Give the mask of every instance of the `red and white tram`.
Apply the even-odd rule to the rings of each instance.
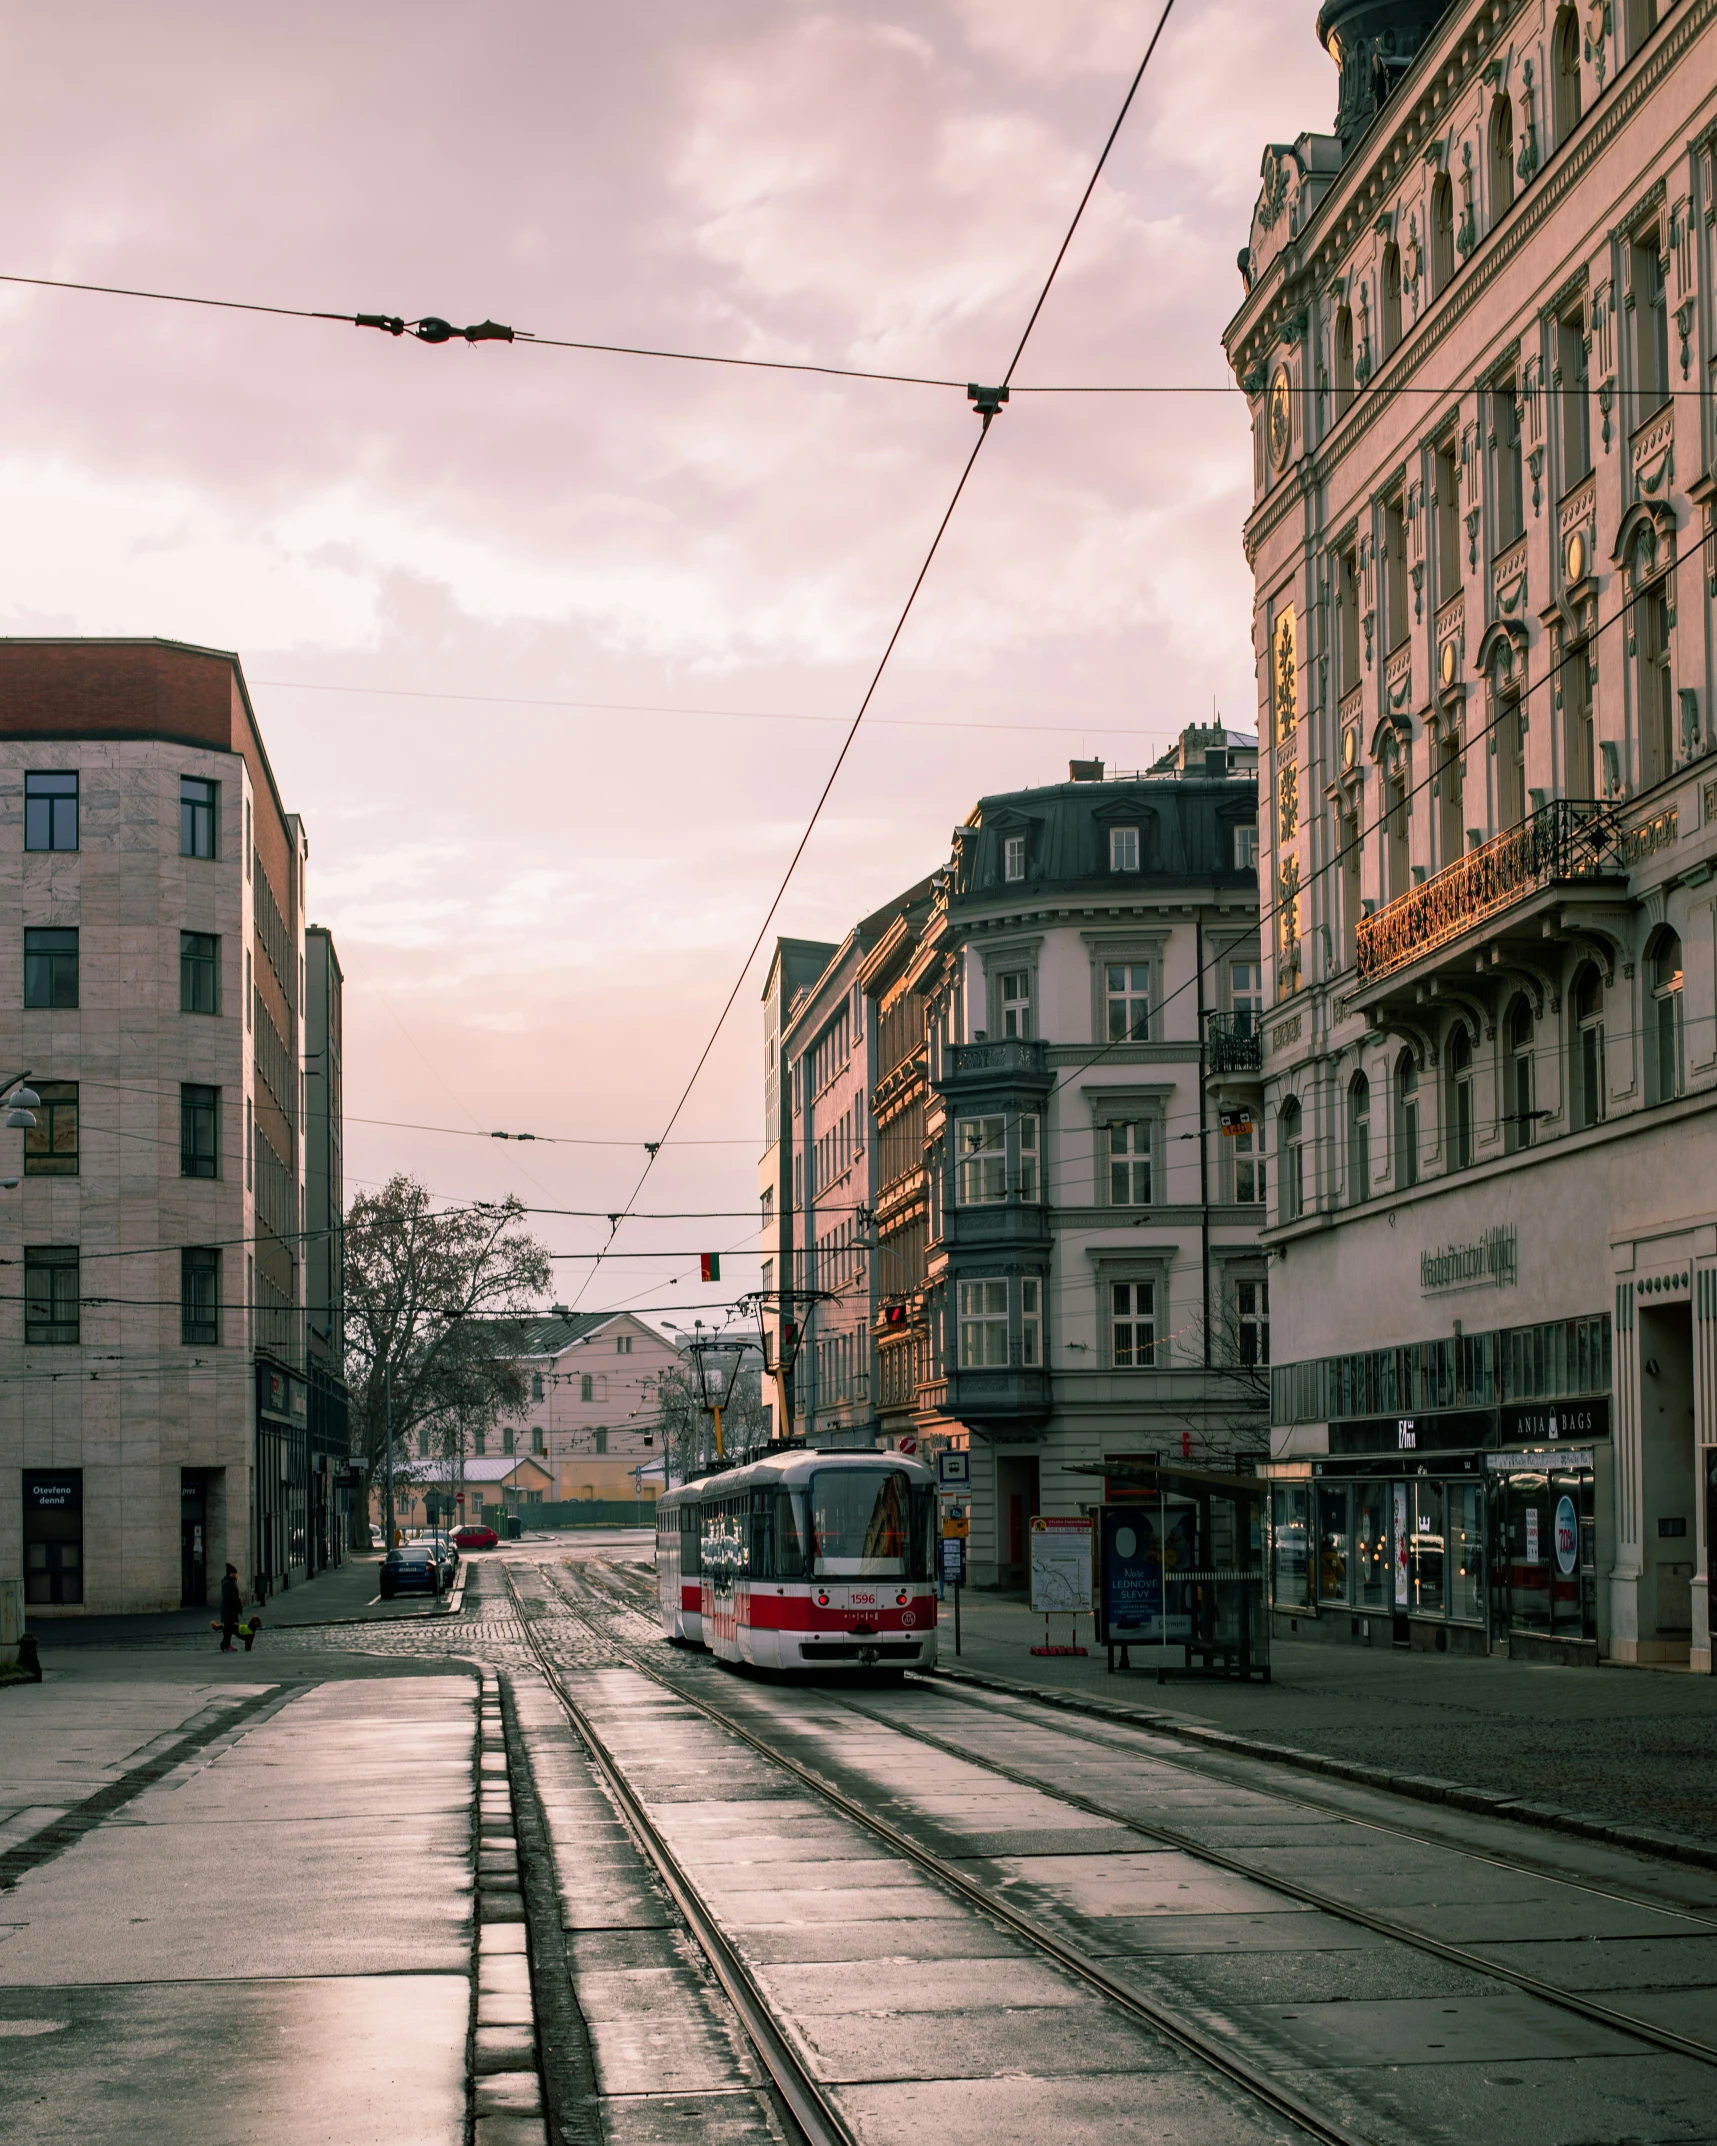
[[[934,1574],[937,1492],[930,1468],[891,1452],[813,1452],[796,1446],[688,1484],[658,1500],[656,1549],[659,1605],[664,1633],[672,1640],[705,1645],[720,1659],[762,1667],[871,1670],[931,1666],[937,1659],[937,1603]]]

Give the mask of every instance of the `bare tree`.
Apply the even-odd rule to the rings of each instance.
[[[527,1401],[526,1375],[517,1363],[518,1347],[498,1321],[527,1318],[550,1285],[552,1271],[546,1250],[520,1226],[524,1208],[518,1199],[436,1211],[421,1183],[401,1173],[374,1194],[359,1195],[348,1210],[345,1228],[346,1341],[354,1454],[372,1474],[383,1461],[390,1409],[396,1453],[422,1427],[439,1452],[453,1424],[462,1442]]]

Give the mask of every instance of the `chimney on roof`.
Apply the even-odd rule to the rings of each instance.
[[[1104,762],[1100,759],[1093,760],[1069,760],[1069,780],[1073,782],[1101,782],[1104,774]]]

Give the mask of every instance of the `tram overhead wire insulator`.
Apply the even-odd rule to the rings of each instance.
[[[966,390],[974,411],[981,417],[983,428],[986,432],[992,419],[1009,399],[1009,389],[1006,385],[987,387],[974,383],[969,383]]]

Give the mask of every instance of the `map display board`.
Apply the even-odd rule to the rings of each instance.
[[[1030,1521],[1030,1607],[1035,1613],[1089,1613],[1092,1606],[1092,1523],[1088,1517],[1066,1518],[1036,1516]]]

